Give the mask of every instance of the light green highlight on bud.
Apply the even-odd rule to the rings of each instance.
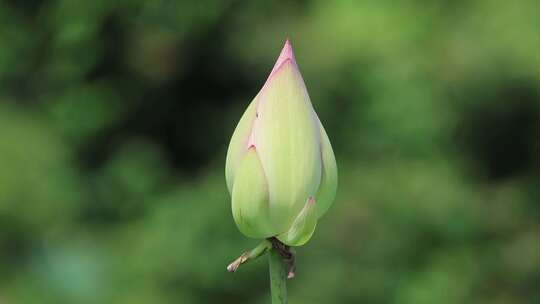
[[[257,147],[268,182],[270,205],[270,216],[276,226],[277,231],[286,231],[298,213],[304,205],[307,197],[315,195],[321,180],[321,161],[319,139],[319,130],[305,87],[295,64],[288,60],[283,63],[273,74],[265,87],[259,94],[258,117],[255,121],[253,129],[253,143]]]

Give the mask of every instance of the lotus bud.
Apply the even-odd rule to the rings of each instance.
[[[254,238],[264,238],[275,237],[285,244],[291,246],[301,246],[311,238],[318,220],[328,209],[333,201],[337,186],[337,167],[331,144],[325,131],[313,108],[302,77],[298,68],[290,42],[287,40],[275,65],[261,90],[249,105],[240,120],[232,136],[227,153],[226,166],[226,176],[227,186],[232,198],[232,211],[234,220],[238,228],[244,235]]]

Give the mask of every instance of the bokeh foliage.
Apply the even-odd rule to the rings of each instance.
[[[298,277],[289,283],[291,303],[474,303],[507,304],[540,303],[540,17],[540,2],[534,0],[412,1],[216,1],[141,1],[0,0],[0,283],[0,303],[269,303],[267,265],[264,260],[251,263],[232,276],[224,270],[227,263],[243,251],[257,244],[239,234],[232,220],[223,171],[226,146],[239,116],[263,83],[286,37],[290,37],[315,107],[332,140],[341,176],[336,202],[307,245],[298,249]]]

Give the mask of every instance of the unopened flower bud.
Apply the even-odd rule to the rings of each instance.
[[[240,120],[233,134],[228,150],[226,164],[226,175],[227,185],[232,198],[233,217],[240,231],[248,237],[259,238],[277,237],[281,242],[291,246],[298,246],[306,243],[314,232],[317,221],[327,210],[333,202],[337,186],[337,169],[334,154],[328,137],[313,108],[302,77],[296,63],[290,43],[287,41],[274,67],[262,89],[252,101]]]

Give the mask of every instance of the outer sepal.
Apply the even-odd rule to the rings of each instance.
[[[306,243],[310,239],[314,232],[316,227],[318,217],[315,206],[316,205],[314,197],[310,197],[305,204],[304,207],[298,215],[290,228],[288,232],[278,235],[277,237],[280,241],[287,245],[292,246],[300,246]]]
[[[317,194],[317,200],[316,209],[318,218],[322,217],[333,203],[337,189],[338,179],[337,167],[335,158],[332,147],[327,134],[321,123],[319,121],[320,130],[322,167],[321,182]]]
[[[231,194],[237,169],[238,166],[247,151],[248,143],[249,138],[254,120],[256,115],[255,114],[257,106],[257,96],[252,102],[251,102],[241,118],[235,129],[230,142],[227,153],[225,170],[226,172],[226,180],[228,189]]]
[[[265,175],[258,156],[255,147],[250,147],[241,161],[237,169],[232,190],[232,207],[233,217],[238,228],[242,233],[249,237],[258,238],[266,238],[272,236],[273,232],[272,226],[269,220],[268,190]]]

